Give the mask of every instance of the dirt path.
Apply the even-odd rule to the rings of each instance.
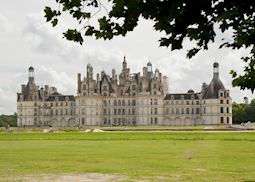
[[[112,175],[96,173],[87,173],[83,174],[65,174],[61,175],[51,174],[47,174],[35,176],[27,176],[11,178],[6,179],[7,181],[24,182],[53,182],[51,181],[58,182],[102,182],[118,182],[124,180],[128,178],[122,176],[116,175]]]

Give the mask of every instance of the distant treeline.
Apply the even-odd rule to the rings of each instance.
[[[255,99],[252,99],[250,103],[246,102],[247,103],[239,103],[239,104],[234,102],[232,106],[233,114],[233,123],[235,124],[239,124],[243,122],[249,122],[247,121],[254,122],[255,122]]]
[[[0,127],[5,127],[9,126],[13,127],[17,126],[17,117],[16,113],[13,115],[0,115]]]

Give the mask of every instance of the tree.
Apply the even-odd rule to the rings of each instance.
[[[250,104],[246,105],[248,106],[244,108],[246,109],[244,109],[247,120],[248,121],[255,122],[255,99],[253,99]]]
[[[15,112],[14,115],[0,115],[0,127],[7,127],[8,125],[13,127],[16,126],[17,126],[17,116]]]
[[[255,99],[252,99],[250,103],[241,103],[239,104],[234,102],[232,105],[233,121],[234,124],[239,124],[243,122],[249,122],[247,121],[255,122]]]
[[[255,41],[255,1],[253,0],[162,0],[108,0],[112,8],[108,11],[100,0],[55,0],[59,6],[56,10],[46,6],[44,10],[47,23],[51,22],[53,27],[58,24],[58,19],[62,16],[64,12],[71,15],[76,22],[82,27],[80,28],[71,28],[63,33],[64,38],[83,44],[85,36],[95,36],[96,39],[111,39],[116,36],[124,36],[135,28],[138,24],[139,17],[153,21],[155,30],[165,33],[165,36],[161,37],[159,41],[161,46],[171,47],[171,50],[182,49],[183,40],[185,39],[196,42],[196,46],[187,52],[187,59],[192,57],[202,50],[207,50],[209,42],[214,42],[216,34],[214,29],[216,24],[219,25],[220,30],[223,34],[227,30],[232,30],[233,34],[231,39],[223,39],[219,48],[226,47],[234,49],[246,48],[250,50],[250,55],[241,58],[246,64],[242,75],[233,70],[230,72],[233,78],[232,85],[241,87],[239,89],[249,89],[253,92],[255,88],[255,49],[254,45]],[[105,15],[98,16],[98,26],[94,25],[90,25],[90,19],[94,18],[101,9],[105,9]]]

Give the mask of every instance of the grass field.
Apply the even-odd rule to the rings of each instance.
[[[20,176],[31,175],[35,177],[41,174],[70,174],[97,173],[121,175],[126,177],[124,181],[148,180],[149,181],[255,181],[255,132],[125,132],[121,133],[115,132],[91,133],[77,132],[43,133],[38,132],[30,133],[12,133],[0,132],[0,181],[5,181],[14,179]]]

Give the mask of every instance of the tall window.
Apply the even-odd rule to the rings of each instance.
[[[176,109],[176,114],[179,114],[179,108]]]
[[[224,124],[224,117],[222,117],[220,119],[222,124],[223,122]]]
[[[199,114],[199,108],[196,108],[196,114]]]
[[[189,108],[186,108],[186,114],[189,114]]]
[[[181,108],[181,114],[184,114],[184,108]]]
[[[136,104],[135,100],[132,100],[132,106],[135,106]]]
[[[220,113],[224,113],[224,108],[222,107],[220,107]]]

